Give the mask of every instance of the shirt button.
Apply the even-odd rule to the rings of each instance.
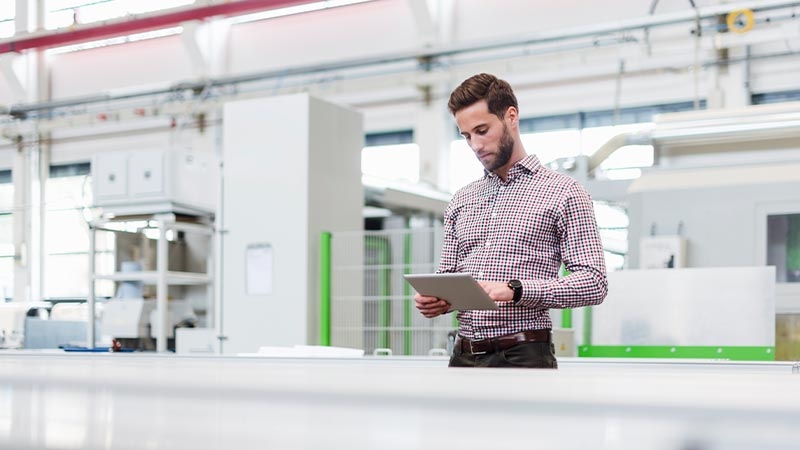
[[[491,246],[491,242],[487,241],[485,244],[486,247],[490,247]]]
[[[483,272],[480,272],[476,275],[478,275],[478,278],[483,278]]]
[[[494,211],[491,215],[492,218],[496,218],[497,217],[497,213],[495,212]]]

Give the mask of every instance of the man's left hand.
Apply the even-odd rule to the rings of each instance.
[[[509,288],[507,282],[478,281],[479,285],[483,288],[492,300],[498,303],[508,302],[513,301],[513,290]]]

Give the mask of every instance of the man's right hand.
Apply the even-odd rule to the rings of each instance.
[[[434,318],[449,311],[451,306],[448,302],[437,297],[425,296],[417,293],[414,298],[415,300],[416,308],[427,318]]]

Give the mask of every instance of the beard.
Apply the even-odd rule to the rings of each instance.
[[[514,139],[510,134],[506,125],[504,123],[504,130],[502,135],[498,144],[498,149],[496,157],[493,161],[489,161],[489,165],[485,166],[486,170],[492,172],[506,165],[512,157],[514,145]]]

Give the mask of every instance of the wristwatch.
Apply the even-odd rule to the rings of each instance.
[[[523,292],[523,286],[520,280],[510,280],[507,285],[513,292],[513,302],[514,304],[518,303],[522,296]]]

